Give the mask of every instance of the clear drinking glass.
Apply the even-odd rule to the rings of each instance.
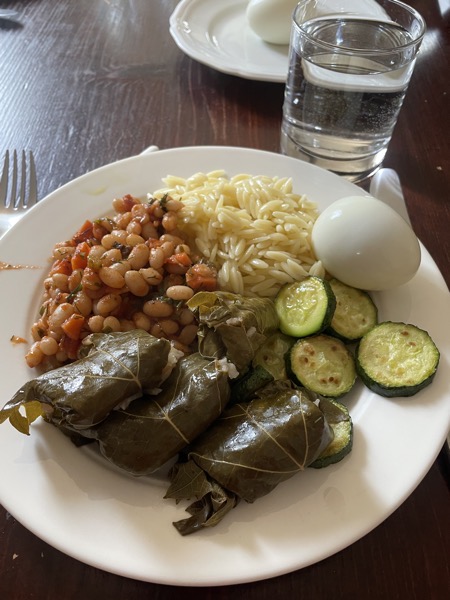
[[[422,16],[408,5],[396,0],[304,0],[299,2],[293,14],[288,78],[286,83],[281,134],[281,153],[305,160],[337,173],[353,181],[360,181],[375,172],[382,163],[402,105],[426,27]]]

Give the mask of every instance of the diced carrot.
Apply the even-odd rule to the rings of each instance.
[[[72,273],[71,261],[69,257],[64,258],[55,260],[50,270],[50,276],[57,273],[68,275]]]
[[[68,337],[72,340],[78,340],[80,336],[82,330],[85,323],[85,319],[81,314],[74,313],[62,324],[62,328],[67,337]]]
[[[174,254],[168,257],[165,261],[166,264],[177,265],[188,267],[192,264],[192,262],[188,254],[184,252]]]
[[[201,263],[196,263],[186,272],[186,284],[195,291],[215,291],[217,288],[217,272],[213,266]]]
[[[71,259],[71,265],[73,270],[80,269],[84,269],[87,265],[87,259],[90,249],[90,245],[86,242],[79,242]]]
[[[197,277],[189,280],[189,282],[186,282],[189,287],[195,291],[215,291],[217,288],[217,279],[213,278],[203,278]]]
[[[86,241],[93,237],[93,224],[90,220],[86,220],[79,230],[75,234],[72,239],[76,244]]]

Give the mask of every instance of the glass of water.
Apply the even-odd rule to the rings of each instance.
[[[425,23],[420,14],[408,5],[396,0],[302,0],[294,11],[291,37],[289,70],[285,91],[281,137],[281,153],[305,160],[341,175],[354,182],[361,181],[375,172],[383,162],[414,67],[417,54],[425,32]]]

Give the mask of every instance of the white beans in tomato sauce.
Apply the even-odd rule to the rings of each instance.
[[[39,317],[32,327],[33,344],[26,355],[26,361],[30,367],[42,366],[51,368],[77,359],[81,339],[92,333],[143,329],[158,337],[165,337],[184,351],[195,351],[197,325],[193,314],[185,304],[197,291],[217,289],[217,274],[215,268],[205,263],[194,252],[178,228],[178,213],[183,206],[181,201],[166,197],[143,202],[129,194],[113,200],[114,216],[84,222],[70,240],[56,243],[52,254],[53,264],[45,281],[43,299]],[[191,269],[196,275],[190,277]]]

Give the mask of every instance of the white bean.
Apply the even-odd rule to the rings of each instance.
[[[112,249],[108,250],[102,255],[101,260],[101,265],[105,267],[109,267],[110,266],[114,263],[119,262],[122,260],[122,256],[121,251],[117,248],[110,248]]]
[[[96,246],[92,246],[90,250],[88,255],[88,259],[97,260],[99,260],[103,255],[106,251],[105,247],[102,245],[94,245]]]
[[[116,332],[121,330],[121,327],[120,322],[118,318],[114,316],[109,316],[104,319],[103,326],[103,330]]]
[[[150,267],[148,268],[140,269],[139,272],[143,278],[149,285],[156,286],[162,281],[163,277],[158,271]]]
[[[149,221],[150,222],[145,223],[142,228],[141,235],[146,240],[151,238],[156,240],[159,236],[157,230],[153,224]]]
[[[116,242],[116,240],[112,234],[107,234],[105,235],[104,235],[101,241],[101,245],[107,250],[110,250]]]
[[[125,283],[124,276],[118,271],[109,267],[102,267],[99,272],[99,276],[102,282],[109,287],[117,289],[124,287]]]
[[[194,291],[190,287],[182,285],[175,285],[167,288],[166,293],[167,297],[171,299],[179,301],[184,300],[189,300],[194,295]]]
[[[53,257],[58,260],[70,257],[74,254],[75,250],[75,248],[71,246],[64,246],[56,248],[53,251]]]
[[[173,335],[177,333],[179,328],[179,326],[177,322],[169,319],[162,319],[158,322],[163,332],[167,335]]]
[[[113,264],[108,268],[115,270],[121,274],[122,275],[124,275],[127,271],[131,269],[131,265],[127,260],[123,260],[121,261]]]
[[[100,315],[93,315],[88,321],[88,325],[90,330],[94,333],[98,333],[102,331],[103,327],[104,317]]]
[[[116,229],[111,232],[111,234],[119,244],[126,244],[126,239],[128,235],[126,231],[122,229]]]
[[[141,243],[134,246],[129,255],[127,260],[131,267],[133,269],[137,270],[144,267],[148,263],[149,257],[149,248],[145,243]]]
[[[177,227],[178,221],[176,213],[170,211],[165,214],[164,215],[162,219],[162,225],[166,231],[174,231]]]
[[[69,291],[69,284],[68,286],[69,277],[68,275],[61,273],[55,273],[52,275],[52,279],[53,285],[61,291],[65,292]]]
[[[106,294],[98,300],[94,307],[94,313],[103,316],[107,316],[115,310],[120,306],[122,300],[120,295],[116,294]]]
[[[175,247],[175,243],[172,241],[164,241],[161,246],[161,250],[163,251],[166,258],[170,257],[174,252]]]
[[[73,305],[78,313],[86,317],[92,312],[92,299],[82,290],[77,293],[73,301]]]
[[[54,338],[50,336],[44,336],[40,342],[40,349],[44,355],[49,356],[55,355],[58,352],[59,348],[58,342]]]
[[[77,288],[80,286],[82,279],[83,274],[83,270],[81,269],[75,269],[68,278],[68,289],[71,293],[72,292]]]
[[[198,327],[196,324],[185,325],[178,337],[178,341],[183,344],[187,346],[193,343],[197,335]]]
[[[130,292],[136,296],[142,297],[148,294],[150,288],[142,276],[138,271],[130,270],[125,273],[125,282]]]
[[[143,312],[147,315],[154,318],[167,317],[171,316],[174,310],[172,304],[166,301],[151,300],[144,303],[143,308]]]
[[[145,241],[143,237],[139,235],[132,233],[127,236],[126,241],[126,245],[131,246],[136,246],[139,244],[143,244]]]
[[[71,304],[67,303],[63,303],[58,306],[53,313],[49,316],[48,320],[50,329],[54,330],[60,327],[64,322],[67,319],[74,313],[74,308]]]
[[[150,328],[152,323],[150,318],[144,313],[139,311],[140,312],[136,312],[133,316],[133,320],[136,327],[136,328],[141,329],[148,331]]]
[[[137,221],[133,219],[127,226],[126,230],[128,234],[133,234],[137,235],[141,237],[142,227],[142,225]]]
[[[28,352],[25,357],[28,366],[32,368],[38,365],[43,361],[44,355],[40,348],[40,342],[35,342],[30,348]]]
[[[166,258],[164,252],[162,248],[153,248],[150,250],[149,259],[149,263],[151,267],[155,269],[159,269],[163,267],[165,259]]]
[[[179,323],[184,326],[187,325],[191,324],[194,320],[194,313],[188,308],[183,308],[180,312],[178,318]]]

